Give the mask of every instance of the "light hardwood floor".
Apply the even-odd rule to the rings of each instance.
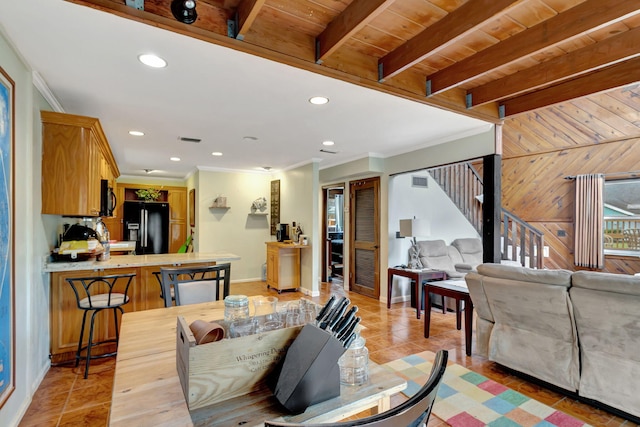
[[[382,303],[367,297],[343,291],[339,282],[321,284],[321,297],[313,298],[320,303],[326,302],[331,293],[346,294],[359,309],[358,313],[367,329],[363,333],[372,360],[380,364],[408,355],[427,350],[434,351],[441,349],[449,349],[449,358],[455,362],[546,404],[595,426],[635,426],[635,424],[514,376],[484,358],[474,354],[469,358],[464,351],[464,331],[455,330],[455,315],[451,313],[444,314],[439,310],[433,310],[430,336],[429,340],[423,337],[423,321],[416,319],[415,311],[408,302],[392,304],[390,311]],[[72,364],[52,367],[39,387],[27,412],[19,426],[106,426],[108,421],[115,362],[115,358],[92,360],[88,379],[83,379],[83,364],[76,369]],[[231,284],[231,293],[251,295],[265,294],[277,296],[281,300],[299,299],[303,294],[296,292],[285,292],[278,294],[273,290],[268,290],[264,282]],[[428,425],[435,427],[448,425],[432,415]],[[403,399],[400,394],[391,403],[397,404]]]

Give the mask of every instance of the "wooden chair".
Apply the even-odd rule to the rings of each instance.
[[[161,268],[162,286],[162,293],[166,307],[173,306],[172,297],[175,297],[175,305],[184,305],[212,301],[220,300],[220,283],[223,282],[223,298],[229,295],[230,277],[231,264],[227,263],[209,266],[166,268]]]
[[[445,371],[449,353],[445,350],[440,350],[437,354],[430,375],[428,379],[421,389],[413,396],[403,403],[382,413],[355,420],[334,423],[316,424],[303,423],[305,424],[288,423],[277,421],[265,421],[264,426],[269,427],[353,427],[357,426],[378,427],[392,427],[405,426],[414,427],[426,425],[441,382]]]
[[[75,295],[78,309],[83,310],[83,317],[76,356],[76,367],[82,357],[81,352],[86,349],[84,378],[87,378],[91,359],[112,356],[118,352],[114,352],[95,356],[91,355],[93,347],[99,345],[112,342],[119,343],[119,332],[117,311],[124,315],[123,306],[129,302],[128,290],[135,273],[127,274],[73,278],[66,279],[72,288]],[[113,310],[116,338],[94,342],[94,328],[96,315],[103,310]],[[88,313],[91,313],[87,346],[83,342],[86,320]]]

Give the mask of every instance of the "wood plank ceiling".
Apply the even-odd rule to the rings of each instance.
[[[353,83],[494,122],[503,118],[640,81],[640,1],[634,0],[197,0],[197,20],[189,25],[176,21],[170,10],[171,0],[144,0],[144,11],[125,5],[134,0],[67,0],[176,32]]]

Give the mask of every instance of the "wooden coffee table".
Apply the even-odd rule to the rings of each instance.
[[[465,347],[467,356],[471,356],[472,348],[472,332],[473,304],[470,297],[468,289],[464,281],[447,280],[438,282],[425,282],[422,286],[422,297],[425,302],[424,335],[425,339],[429,337],[431,304],[431,294],[440,295],[444,297],[450,297],[456,299],[456,311],[457,329],[461,330],[461,306],[460,301],[464,301],[465,329]],[[460,285],[455,285],[457,281]]]
[[[415,269],[397,268],[388,268],[388,279],[387,308],[389,309],[391,305],[392,287],[394,275],[405,277],[411,279],[411,285],[412,297],[416,303],[417,318],[420,319],[421,311],[422,308],[420,296],[419,287],[424,281],[445,280],[447,277],[446,273],[442,271],[430,269]]]

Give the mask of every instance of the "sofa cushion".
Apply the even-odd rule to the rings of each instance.
[[[640,277],[618,274],[581,271],[573,274],[572,278],[573,286],[570,291],[580,343],[582,368],[579,389],[579,395],[593,399],[640,417],[640,386],[637,380],[640,376],[640,315],[638,309],[640,305]]]
[[[427,241],[417,241],[418,258],[422,266],[446,272],[449,278],[459,278],[464,277],[464,273],[457,272],[455,268],[455,263],[462,262],[461,257],[455,248],[450,247],[442,240],[431,240]]]
[[[542,270],[534,269],[518,266],[498,264],[487,263],[478,266],[478,272],[483,275],[491,277],[515,280],[524,282],[539,283],[559,286],[563,286],[567,288],[571,286],[571,278],[572,272],[567,270]]]
[[[481,239],[477,238],[459,238],[451,241],[451,246],[457,249],[462,258],[462,263],[469,265],[474,269],[483,262],[483,248]]]

